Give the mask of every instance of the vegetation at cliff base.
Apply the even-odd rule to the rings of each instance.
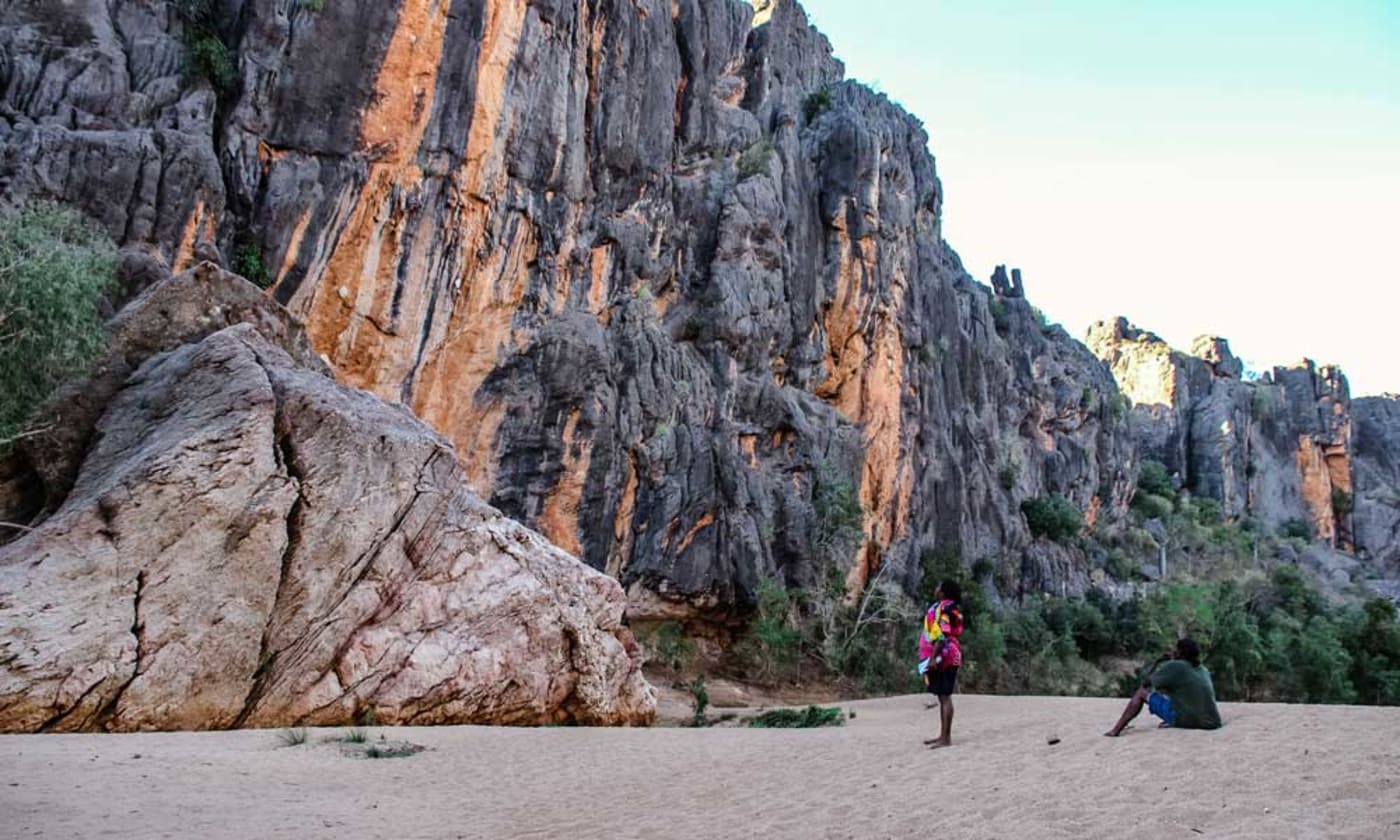
[[[0,396],[0,455],[7,451],[33,413],[62,381],[84,372],[105,343],[104,323],[99,310],[103,293],[111,283],[116,256],[115,249],[104,233],[76,212],[53,205],[33,205],[0,218]]]

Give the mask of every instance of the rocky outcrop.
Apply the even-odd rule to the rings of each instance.
[[[1033,541],[1019,509],[1024,499],[1063,493],[1095,523],[1126,508],[1134,464],[1111,375],[1078,342],[1038,323],[1017,272],[999,295],[970,279],[941,235],[941,191],[922,127],[885,98],[844,80],[828,44],[791,0],[764,3],[760,14],[737,0],[562,4],[545,0],[450,3],[350,0],[320,5],[250,0],[220,4],[238,75],[206,122],[177,124],[182,137],[218,159],[222,183],[177,178],[182,206],[126,190],[128,213],[162,219],[160,227],[108,226],[124,242],[145,241],[176,262],[190,258],[207,230],[242,271],[260,270],[342,382],[404,404],[454,443],[470,485],[496,506],[625,583],[637,616],[690,615],[722,621],[747,611],[764,577],[804,587],[825,581],[833,563],[853,590],[888,562],[912,582],[922,548],[958,546],[966,560],[989,558],[1022,588],[1081,589],[1088,569],[1081,551]],[[183,55],[182,24],[148,1],[120,0],[4,19],[20,67],[72,66],[95,48],[86,31],[118,33],[96,43],[134,67],[137,40]],[[12,74],[8,184],[91,208],[110,200],[108,184],[23,175],[19,133],[48,120],[24,75]],[[831,559],[813,493],[824,480],[851,488],[864,512],[858,533]],[[178,103],[211,98],[207,82],[186,81],[170,104],[91,129],[101,135],[164,130]],[[61,18],[64,36],[42,51],[22,39]],[[141,73],[102,89],[145,91]],[[99,83],[71,82],[70,97]]]
[[[1195,340],[1191,356],[1172,349],[1156,335],[1136,329],[1123,319],[1092,325],[1085,341],[1111,367],[1125,396],[1131,401],[1135,440],[1144,457],[1160,460],[1191,493],[1220,501],[1227,517],[1252,517],[1273,528],[1293,518],[1307,522],[1314,536],[1340,549],[1352,550],[1353,449],[1351,403],[1346,379],[1337,368],[1316,366],[1308,359],[1293,367],[1279,367],[1255,381],[1241,380],[1242,366],[1223,339],[1208,336]]]
[[[1359,398],[1352,401],[1353,441],[1354,510],[1352,517],[1356,544],[1371,562],[1390,577],[1400,576],[1400,397],[1388,396]]]
[[[65,416],[91,425],[86,434],[66,439],[81,450],[75,477],[57,509],[0,551],[0,731],[134,730],[345,724],[371,713],[380,723],[647,723],[656,707],[629,630],[621,624],[625,598],[620,587],[479,500],[469,489],[451,446],[405,410],[331,381],[284,314],[240,280],[206,267],[148,290],[122,319],[113,349],[82,398],[70,392]],[[230,311],[250,320],[225,327]],[[67,459],[45,476],[66,476]]]
[[[0,203],[15,203],[31,198],[57,199],[82,209],[122,243],[159,245],[166,258],[188,263],[199,240],[212,240],[217,222],[224,217],[222,174],[214,146],[217,100],[209,84],[189,84],[187,48],[174,4],[152,0],[80,1],[67,3],[15,2],[0,8],[0,142]]]

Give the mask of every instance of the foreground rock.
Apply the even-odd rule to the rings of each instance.
[[[136,364],[95,420],[76,479],[60,506],[21,539],[0,548],[0,731],[184,729],[348,723],[371,711],[382,724],[578,722],[588,724],[648,723],[656,707],[628,629],[620,625],[624,602],[621,587],[485,504],[467,488],[451,447],[405,410],[335,383],[270,338],[278,324],[232,325]],[[169,313],[201,287],[188,276],[157,287],[135,304],[139,311]],[[203,321],[218,324],[217,305]],[[141,355],[127,344],[113,353]],[[167,324],[175,335],[191,324]]]

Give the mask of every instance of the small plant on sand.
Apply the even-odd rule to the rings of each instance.
[[[810,705],[801,710],[789,709],[771,710],[758,715],[748,721],[748,726],[755,728],[812,728],[826,726],[842,726],[845,719],[841,708]]]
[[[386,743],[372,745],[363,750],[362,757],[371,759],[397,758],[411,756],[427,749],[421,745],[399,741]]]
[[[709,725],[706,715],[706,710],[709,704],[709,699],[703,674],[697,676],[691,685],[693,715],[691,725],[697,728],[702,728]]]
[[[288,747],[300,746],[308,742],[308,733],[307,729],[303,727],[285,729],[279,732],[277,737],[281,746]]]
[[[346,731],[340,740],[346,743],[362,744],[368,742],[368,734],[365,729],[358,727],[352,727]]]

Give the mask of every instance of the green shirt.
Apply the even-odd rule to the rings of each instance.
[[[1193,666],[1182,660],[1172,660],[1161,664],[1151,674],[1151,683],[1154,689],[1166,695],[1171,699],[1175,718],[1174,726],[1181,728],[1216,729],[1222,725],[1209,672],[1204,666]]]

